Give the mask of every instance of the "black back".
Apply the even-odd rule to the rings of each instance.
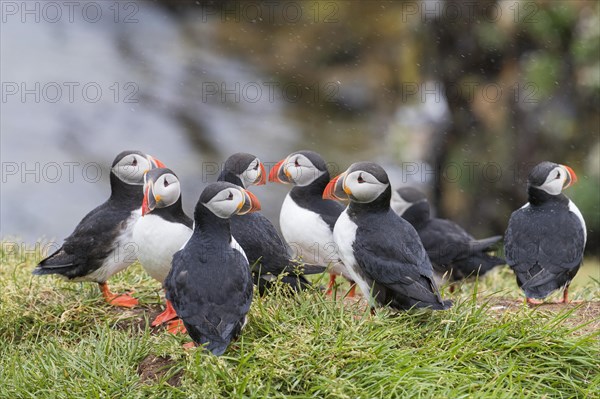
[[[302,275],[290,259],[288,248],[271,222],[260,213],[256,212],[243,215],[235,215],[230,219],[232,235],[244,250],[253,272],[253,279],[258,288],[261,295],[266,293],[271,285],[268,281],[270,276],[278,276],[287,273],[281,280],[296,290],[310,287],[310,283]],[[225,181],[243,187],[240,178],[233,173],[224,170],[219,177],[219,181]]]
[[[217,217],[199,201],[194,215],[195,227],[192,236],[186,245],[174,255],[171,270],[163,283],[168,297],[193,340],[200,345],[206,344],[206,349],[217,355],[223,354],[231,341],[237,337],[240,333],[252,300],[253,284],[248,263],[242,254],[231,247],[229,220]]]
[[[350,218],[358,226],[353,247],[355,259],[360,267],[363,277],[373,288],[373,295],[380,304],[387,305],[397,309],[404,310],[414,307],[429,307],[433,309],[445,309],[451,306],[451,302],[442,300],[433,278],[433,270],[427,254],[415,229],[391,209],[389,205],[391,190],[389,186],[378,199],[369,203],[361,203],[351,202],[347,211]]]
[[[584,232],[580,221],[576,215],[568,210],[569,199],[562,194],[555,196],[549,195],[541,190],[529,187],[530,199],[535,201],[528,206],[517,210],[511,215],[505,237],[505,254],[507,262],[516,275],[518,285],[524,290],[527,297],[543,299],[553,291],[569,285],[582,263],[585,243]]]
[[[52,274],[59,274],[70,279],[86,276],[98,269],[117,246],[116,239],[124,229],[128,227],[127,223],[132,211],[141,207],[143,194],[141,185],[131,185],[122,181],[111,171],[110,175],[111,195],[108,200],[88,213],[79,223],[72,234],[66,238],[61,248],[40,262],[33,273],[37,275]],[[129,255],[132,264],[135,260],[133,254],[120,254],[125,261]]]
[[[449,220],[438,218],[430,218],[430,211],[427,201],[419,201],[407,209],[402,216],[415,227],[434,268],[438,272],[442,274],[447,273],[451,281],[458,281],[471,276],[483,275],[497,266],[506,263],[502,258],[493,256],[486,253],[492,250],[494,245],[501,240],[501,236],[490,237],[482,240],[477,240],[460,226]]]

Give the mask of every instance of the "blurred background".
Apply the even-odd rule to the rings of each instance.
[[[270,165],[297,149],[311,149],[323,154],[334,175],[359,160],[374,160],[385,166],[395,186],[417,185],[428,193],[439,215],[457,221],[478,237],[504,233],[510,213],[526,201],[525,179],[532,166],[544,159],[566,164],[575,169],[580,181],[566,192],[580,208],[588,225],[588,255],[598,255],[600,232],[600,17],[598,1],[436,0],[412,1],[309,1],[221,2],[164,0],[160,1],[2,2],[1,61],[2,97],[0,115],[2,174],[0,210],[2,237],[19,237],[27,242],[64,239],[87,212],[108,198],[108,169],[117,152],[134,148],[156,156],[176,172],[182,180],[185,208],[190,214],[205,183],[215,180],[222,162],[235,151],[251,152]],[[288,187],[271,184],[253,189],[263,204],[264,213],[277,225],[279,210]]]

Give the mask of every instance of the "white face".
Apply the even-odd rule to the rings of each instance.
[[[181,192],[180,183],[176,176],[170,173],[162,174],[154,183],[146,182],[144,186],[144,192],[146,192],[149,184],[152,184],[152,193],[153,193],[157,208],[167,207],[175,203],[179,199]]]
[[[354,171],[346,176],[344,179],[344,190],[351,196],[355,202],[366,203],[371,202],[381,195],[387,188],[389,184],[384,184],[380,182],[370,173],[363,171]]]
[[[282,166],[285,172],[295,185],[300,186],[304,186],[308,185],[325,173],[325,171],[321,171],[315,167],[307,157],[301,154],[294,154],[286,159],[285,163]]]
[[[561,193],[566,181],[568,177],[568,171],[563,166],[559,165],[552,170],[548,175],[544,183],[540,186],[538,188],[546,192],[551,195],[557,195]]]
[[[397,191],[393,190],[392,191],[391,203],[390,205],[393,210],[399,215],[401,216],[411,205],[412,207],[412,203],[405,201],[402,197]]]
[[[138,154],[129,154],[121,159],[112,169],[113,173],[122,181],[128,184],[137,185],[142,185],[144,182],[144,173],[152,168],[150,161],[144,157]]]
[[[257,158],[249,164],[248,168],[244,171],[240,177],[243,183],[245,189],[251,185],[256,184],[261,176],[260,160]]]
[[[237,213],[243,206],[246,200],[244,194],[240,190],[233,188],[227,188],[216,194],[206,205],[207,208],[217,216],[221,218],[228,218]]]

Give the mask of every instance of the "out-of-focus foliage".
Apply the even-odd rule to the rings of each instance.
[[[313,97],[289,105],[293,112],[314,120],[314,130],[302,133],[333,162],[351,163],[353,150],[363,145],[364,138],[352,132],[348,125],[360,126],[371,140],[381,140],[384,156],[393,158],[400,166],[411,161],[435,170],[435,176],[416,174],[416,182],[429,187],[439,214],[455,219],[478,235],[503,232],[511,212],[526,201],[525,179],[532,166],[545,159],[570,165],[580,177],[579,184],[566,193],[580,206],[589,227],[589,244],[600,240],[600,160],[599,155],[600,113],[600,23],[599,2],[593,1],[446,0],[442,1],[375,1],[371,2],[323,1],[302,3],[301,21],[292,22],[280,15],[281,8],[275,8],[274,18],[248,21],[236,14],[237,2],[202,2],[190,7],[229,7],[230,13],[214,12],[214,18],[222,19],[215,37],[223,51],[259,67],[278,82],[299,82],[326,92],[329,82],[337,82],[333,101],[315,101]],[[191,9],[179,2],[166,2],[180,15]],[[589,245],[588,250],[599,251],[597,246]]]

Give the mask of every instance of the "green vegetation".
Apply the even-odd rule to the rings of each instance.
[[[600,308],[598,301],[563,307],[550,305],[534,309],[523,306],[510,269],[499,270],[479,283],[466,283],[453,295],[456,305],[451,311],[398,313],[382,310],[372,317],[362,303],[348,299],[333,301],[316,291],[290,297],[278,292],[265,298],[255,298],[244,334],[220,359],[198,349],[186,350],[181,347],[190,338],[166,334],[162,328],[152,329],[147,324],[159,311],[159,285],[144,274],[138,264],[111,280],[113,290],[122,292],[134,287],[142,305],[138,309],[122,310],[104,304],[95,284],[65,283],[56,278],[36,278],[29,273],[41,256],[36,252],[18,252],[5,243],[1,255],[0,285],[0,398],[103,398],[108,397],[201,398],[274,397],[362,398],[396,397],[451,398],[483,397],[488,398],[546,398],[597,397],[600,390]],[[572,289],[573,299],[598,300],[599,282],[592,277],[598,270],[598,261],[589,261]],[[324,284],[326,276],[316,282]]]

